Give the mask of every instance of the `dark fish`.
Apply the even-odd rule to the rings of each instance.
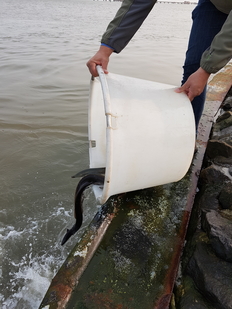
[[[80,172],[79,172],[73,176],[72,177],[72,178],[76,178],[85,176],[90,174],[99,175],[104,175],[105,173],[105,168],[88,168],[90,169],[86,169]]]
[[[78,184],[75,193],[74,203],[75,205],[74,211],[75,209],[74,215],[76,219],[76,222],[71,229],[67,229],[67,231],[60,245],[64,245],[70,237],[76,233],[80,228],[82,224],[83,220],[82,199],[82,194],[86,188],[90,186],[91,185],[103,185],[104,183],[104,177],[105,176],[101,175],[90,174],[83,177]]]

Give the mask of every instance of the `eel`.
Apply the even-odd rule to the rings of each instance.
[[[74,197],[74,216],[76,220],[75,224],[73,225],[71,229],[67,229],[67,231],[62,240],[61,245],[64,245],[72,235],[74,235],[80,228],[82,224],[83,220],[82,196],[82,195],[85,189],[91,185],[103,185],[104,183],[104,176],[102,172],[103,171],[97,171],[100,173],[96,174],[85,174],[86,172],[84,173],[85,175],[80,181],[77,186]],[[91,172],[92,169],[87,170]]]
[[[88,168],[90,169],[86,169],[80,172],[79,172],[73,176],[72,177],[72,178],[76,178],[85,176],[91,174],[97,174],[104,175],[105,173],[105,168]]]

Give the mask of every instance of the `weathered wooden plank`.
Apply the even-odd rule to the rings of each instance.
[[[181,254],[184,244],[186,232],[197,187],[197,182],[214,117],[230,87],[232,83],[232,65],[228,64],[222,71],[215,76],[209,84],[206,104],[199,128],[197,143],[198,148],[189,171],[181,181],[166,185],[138,191],[111,198],[93,220],[80,241],[74,248],[53,280],[40,306],[42,308],[110,309],[134,309],[149,308],[164,309],[169,307],[171,297]]]

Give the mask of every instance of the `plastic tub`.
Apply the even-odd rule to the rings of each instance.
[[[195,121],[190,101],[185,94],[175,93],[175,86],[113,74],[104,74],[102,68],[98,66],[99,77],[91,80],[89,104],[89,116],[88,120],[89,142],[90,168],[100,168],[105,167],[105,181],[100,201],[101,205],[112,195],[178,181],[185,175],[189,168],[193,157],[195,142]]]

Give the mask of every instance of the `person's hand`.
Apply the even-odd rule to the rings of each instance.
[[[189,77],[185,83],[180,87],[175,90],[178,93],[185,92],[187,95],[190,101],[192,101],[194,98],[202,93],[206,85],[210,74],[200,67],[198,70],[191,75]]]
[[[99,50],[98,51],[86,64],[90,72],[94,77],[98,76],[98,71],[97,73],[96,67],[97,65],[101,65],[104,72],[106,74],[108,73],[107,68],[109,60],[109,58],[113,51],[114,50],[110,48],[105,46],[100,46]]]

